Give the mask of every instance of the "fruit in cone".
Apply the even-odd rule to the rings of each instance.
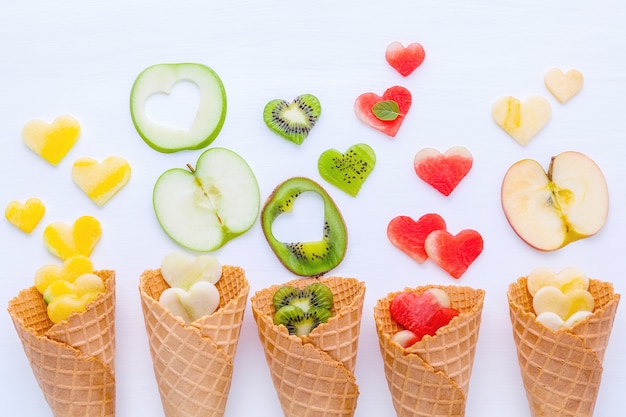
[[[473,362],[478,336],[485,293],[484,290],[458,286],[438,286],[430,285],[402,291],[420,294],[433,288],[443,289],[450,296],[450,306],[459,311],[459,315],[451,320],[449,324],[439,329],[434,336],[426,335],[419,341],[408,348],[402,347],[393,337],[404,328],[391,317],[390,307],[392,299],[401,292],[391,293],[378,301],[374,308],[374,315],[381,353],[384,363],[384,369],[397,417],[427,417],[443,415],[453,417],[461,417],[465,415],[465,408]],[[416,390],[407,390],[406,386],[415,386]]]
[[[114,324],[115,318],[115,271],[96,271],[105,283],[105,291],[91,302],[84,311],[72,313],[67,319],[54,324],[48,316],[45,303],[41,294],[35,286],[23,290],[9,302],[8,310],[42,392],[55,417],[113,417],[115,413],[115,377],[114,372],[115,338]]]
[[[142,274],[139,285],[143,314],[153,362],[153,367],[161,398],[164,412],[167,417],[183,415],[187,416],[220,417],[224,415],[232,377],[234,357],[236,350],[249,290],[249,285],[242,268],[227,265],[222,267],[222,275],[215,284],[220,294],[219,306],[214,313],[199,318],[187,325],[182,318],[174,316],[168,309],[159,302],[160,295],[169,287],[159,270],[147,270]]]
[[[593,160],[580,152],[568,151],[552,157],[547,173],[538,162],[530,159],[521,160],[512,165],[506,173],[502,184],[501,195],[502,206],[506,217],[511,226],[521,239],[531,246],[542,251],[554,251],[574,241],[592,236],[602,228],[607,218],[609,201],[606,181],[600,169]]]
[[[283,412],[286,417],[349,417],[354,415],[359,392],[354,374],[365,289],[365,284],[354,278],[329,277],[320,279],[312,278],[294,280],[282,285],[275,285],[256,292],[251,299],[252,309],[270,373]],[[291,334],[286,326],[273,323],[276,312],[273,300],[277,291],[286,286],[302,289],[313,283],[324,283],[333,293],[332,315],[327,322],[319,324],[308,335],[302,336]]]
[[[532,304],[532,297],[528,289],[527,278],[523,277],[510,285],[507,294],[514,341],[516,346],[519,365],[532,417],[548,416],[559,417],[592,417],[602,376],[604,353],[608,343],[620,296],[614,292],[612,284],[589,278],[589,291],[593,297],[595,306],[592,314],[568,329],[553,330],[537,321]]]

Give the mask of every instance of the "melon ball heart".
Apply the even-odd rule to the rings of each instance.
[[[520,238],[532,247],[544,251],[552,251],[563,247],[570,243],[596,234],[604,225],[607,217],[609,204],[608,189],[603,173],[595,162],[584,154],[573,151],[567,151],[552,157],[547,172],[536,160],[526,159],[517,162],[510,167],[504,177],[501,190],[501,200],[504,213],[510,225]]]
[[[201,149],[212,143],[221,130],[226,116],[227,103],[225,90],[222,81],[215,71],[205,65],[194,63],[181,63],[177,64],[158,64],[149,67],[139,74],[133,85],[130,100],[130,110],[133,123],[138,133],[149,146],[158,151],[166,153],[170,153],[186,149]],[[187,80],[197,85],[200,93],[200,102],[191,127],[187,130],[166,125],[153,120],[146,113],[146,103],[151,96],[158,94],[169,95],[176,84]]]
[[[179,244],[193,250],[206,252],[216,250],[232,239],[241,235],[250,229],[256,220],[260,207],[260,193],[256,177],[247,162],[235,152],[225,148],[211,148],[201,154],[194,169],[173,168],[163,173],[156,182],[153,192],[153,205],[157,220],[167,235]]]

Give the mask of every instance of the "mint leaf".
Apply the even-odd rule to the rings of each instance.
[[[373,105],[372,110],[373,114],[380,120],[385,121],[392,121],[396,119],[400,115],[399,111],[399,107],[396,101],[390,100],[386,100],[377,103]]]

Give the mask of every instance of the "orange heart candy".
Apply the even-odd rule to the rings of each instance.
[[[67,115],[63,115],[58,117],[50,124],[40,120],[33,120],[26,123],[22,131],[22,138],[24,143],[32,150],[51,164],[55,166],[64,158],[78,140],[80,133],[80,126],[77,120],[71,116]]]
[[[5,210],[5,217],[9,222],[27,234],[31,233],[41,220],[45,213],[45,205],[37,198],[30,198],[23,204],[17,201],[11,201],[7,206]]]
[[[88,257],[92,252],[101,237],[102,231],[100,222],[95,218],[91,216],[81,216],[71,226],[61,222],[55,222],[48,225],[44,230],[43,234],[44,244],[50,253],[63,260],[75,255],[82,255]]]
[[[106,203],[120,190],[128,183],[131,173],[131,168],[128,162],[120,157],[112,156],[105,159],[100,163],[91,158],[81,158],[74,162],[72,169],[72,178],[79,188],[99,206],[103,206]]]

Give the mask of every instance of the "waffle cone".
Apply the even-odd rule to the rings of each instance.
[[[224,415],[231,383],[234,359],[250,286],[242,269],[234,266],[223,266],[222,276],[216,285],[220,293],[220,303],[217,310],[212,314],[199,319],[186,326],[182,319],[174,316],[158,302],[161,294],[168,287],[159,270],[147,270],[141,275],[139,288],[146,329],[148,336],[154,371],[158,386],[165,415],[169,417],[220,417]]]
[[[252,309],[271,376],[283,412],[286,417],[353,417],[359,393],[354,374],[365,289],[365,284],[353,278],[329,277],[319,279],[315,278],[297,279],[282,285],[275,285],[257,292],[251,299]],[[308,336],[300,337],[289,334],[285,326],[272,324],[275,311],[272,301],[274,293],[284,285],[291,285],[301,289],[314,281],[320,281],[329,287],[333,293],[334,299],[333,315],[329,321],[318,326]]]
[[[567,330],[553,331],[536,321],[532,305],[532,298],[527,289],[526,278],[520,278],[509,286],[507,294],[515,344],[524,386],[531,411],[532,417],[592,417],[603,372],[602,364],[605,350],[608,344],[620,296],[614,292],[612,284],[592,279],[589,284],[589,290],[595,299],[595,311],[586,320]]]
[[[55,417],[111,417],[115,415],[115,386],[114,367],[115,345],[115,271],[96,271],[105,280],[105,292],[88,305],[85,311],[71,314],[68,319],[55,324],[50,321],[43,298],[34,286],[22,291],[9,302],[8,310],[36,379]]]
[[[391,301],[399,292],[391,293],[378,301],[374,309],[374,316],[386,377],[396,412],[398,417],[461,417],[465,415],[465,408],[473,362],[477,343],[485,294],[484,290],[458,286],[443,286],[429,285],[412,289],[408,288],[403,290],[420,294],[430,288],[441,288],[450,296],[451,306],[461,312],[448,325],[439,329],[434,337],[426,336],[409,348],[404,348],[392,340],[392,336],[402,328],[390,315],[389,308]]]

